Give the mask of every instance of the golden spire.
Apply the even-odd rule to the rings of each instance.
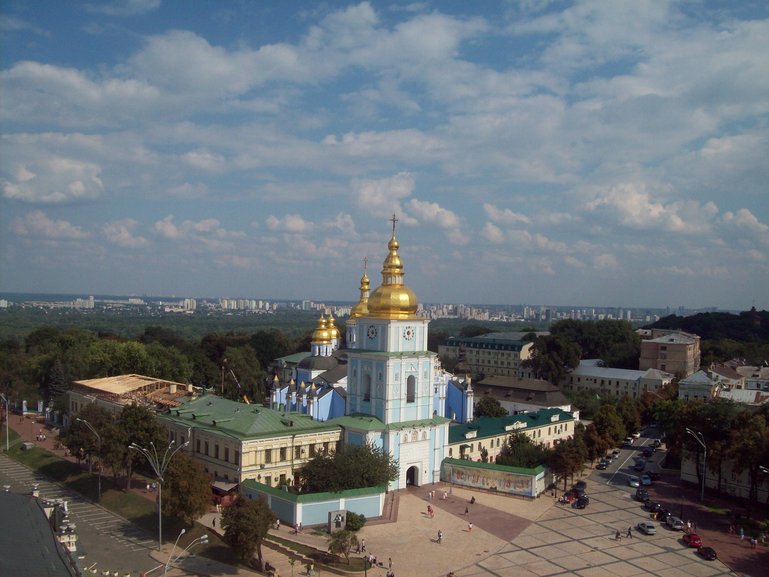
[[[392,235],[388,245],[389,252],[383,264],[382,273],[382,284],[370,295],[368,303],[368,309],[371,316],[390,318],[411,318],[415,316],[418,304],[415,293],[403,284],[404,273],[402,263],[398,253],[399,245],[395,233],[397,220],[395,213],[392,218]]]
[[[351,310],[350,318],[357,318],[368,313],[368,306],[370,283],[369,277],[367,275],[367,257],[364,257],[364,271],[360,281],[360,295],[359,302],[354,305]]]

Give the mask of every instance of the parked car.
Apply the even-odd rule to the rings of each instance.
[[[697,548],[702,547],[702,542],[701,537],[697,534],[692,533],[683,535],[683,542],[688,546]]]
[[[644,509],[645,509],[650,512],[654,513],[658,512],[662,509],[662,505],[660,503],[650,500],[646,500],[644,504]]]
[[[637,524],[637,530],[646,535],[652,535],[656,534],[656,526],[651,522],[644,521]]]
[[[633,445],[634,439],[631,437],[627,437],[624,441],[623,443],[623,447],[632,447]]]
[[[633,467],[634,471],[640,472],[644,471],[646,465],[644,461],[637,461]]]
[[[646,458],[651,458],[654,453],[654,449],[651,447],[645,447],[642,453],[642,455]]]
[[[614,459],[618,458],[620,454],[621,453],[619,449],[615,449],[612,451],[612,455]]]
[[[643,502],[647,501],[649,498],[649,494],[647,490],[642,488],[638,488],[634,496],[636,500]]]
[[[572,508],[578,509],[582,509],[586,508],[589,503],[589,497],[585,496],[582,496],[572,503]]]
[[[662,443],[661,444],[661,439],[657,439],[659,438],[655,439],[654,439],[652,444],[653,444],[654,447],[660,447]]]
[[[666,523],[670,529],[684,531],[684,525],[683,521],[679,518],[674,516],[669,516],[666,521]]]
[[[586,481],[582,480],[578,481],[574,484],[574,489],[579,490],[579,489],[586,490],[587,486],[587,485]]]
[[[698,554],[707,560],[717,560],[717,555],[714,549],[710,547],[700,547],[698,550]]]
[[[652,480],[650,476],[647,474],[645,474],[641,476],[641,485],[644,486],[649,486],[652,484]]]
[[[631,436],[635,439],[636,439],[640,438],[641,434],[640,432],[633,432]]]
[[[672,516],[672,512],[669,510],[664,508],[657,512],[657,519],[661,522],[666,522],[669,517]]]
[[[629,486],[638,488],[640,485],[640,479],[636,476],[632,475],[628,476],[627,482]]]
[[[596,466],[596,469],[600,470],[604,470],[608,468],[609,462],[608,460],[603,459],[601,460],[600,460]]]

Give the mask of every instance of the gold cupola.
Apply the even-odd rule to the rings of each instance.
[[[351,309],[350,316],[351,319],[356,319],[368,313],[368,305],[370,286],[370,281],[366,271],[367,263],[367,259],[364,259],[364,271],[360,281],[360,295],[359,302],[354,305]]]
[[[368,302],[369,316],[393,319],[413,318],[416,314],[418,303],[415,293],[403,283],[404,274],[401,259],[398,253],[399,244],[395,235],[395,225],[398,219],[393,215],[393,227],[392,236],[388,244],[389,253],[383,264],[382,273],[382,284],[371,293]]]
[[[330,339],[331,340],[329,331],[327,327],[327,322],[325,316],[322,314],[319,320],[316,328],[312,334],[312,343],[325,344],[330,343]]]
[[[339,340],[340,332],[336,325],[335,320],[332,313],[329,313],[327,320],[327,328],[329,336],[330,341]]]

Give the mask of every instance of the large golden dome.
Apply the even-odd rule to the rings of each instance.
[[[415,316],[418,307],[418,303],[415,293],[409,288],[403,284],[404,273],[402,263],[398,252],[399,244],[395,236],[395,224],[397,220],[393,215],[393,229],[392,236],[388,244],[389,253],[383,264],[382,275],[382,285],[373,291],[368,300],[368,306],[369,316],[398,319],[399,318],[411,318]]]

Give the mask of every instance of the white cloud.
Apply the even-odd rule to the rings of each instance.
[[[50,218],[41,211],[37,210],[28,213],[22,217],[15,219],[12,226],[14,233],[21,236],[33,238],[61,240],[77,240],[89,238],[90,234],[84,231],[80,227],[76,226],[65,220],[55,220]]]
[[[267,229],[274,231],[280,231],[295,234],[306,234],[312,232],[314,228],[314,224],[305,220],[301,215],[295,214],[289,214],[282,218],[280,218],[270,215],[266,220]]]
[[[526,224],[530,223],[530,219],[525,215],[513,212],[509,209],[501,209],[490,203],[484,203],[483,207],[486,214],[491,221],[496,223],[511,224]]]
[[[149,245],[149,241],[145,238],[141,236],[134,236],[133,231],[139,223],[131,218],[105,223],[102,228],[102,232],[107,241],[113,244],[126,248],[144,248]]]
[[[500,244],[505,241],[505,237],[503,231],[497,226],[490,222],[486,222],[486,223],[481,231],[481,236],[490,242],[496,244]]]
[[[415,187],[415,181],[412,175],[406,172],[401,172],[391,177],[380,179],[356,179],[352,183],[356,204],[362,209],[373,216],[386,217],[394,214],[406,224],[415,224],[414,219],[406,215],[400,201],[411,195]]]
[[[102,193],[104,188],[101,178],[101,168],[97,164],[59,156],[48,156],[30,164],[16,164],[14,177],[2,180],[3,197],[10,199],[29,203],[46,204],[62,204],[77,201],[97,199]]]
[[[596,255],[593,259],[593,268],[600,270],[606,270],[617,269],[619,264],[615,256],[607,253]]]
[[[221,227],[218,219],[203,219],[198,221],[186,220],[177,226],[174,222],[174,216],[170,215],[154,223],[154,231],[162,238],[173,241],[182,241],[196,243],[212,251],[232,250],[234,240],[241,240],[245,238],[245,234],[241,232],[229,231]]]

